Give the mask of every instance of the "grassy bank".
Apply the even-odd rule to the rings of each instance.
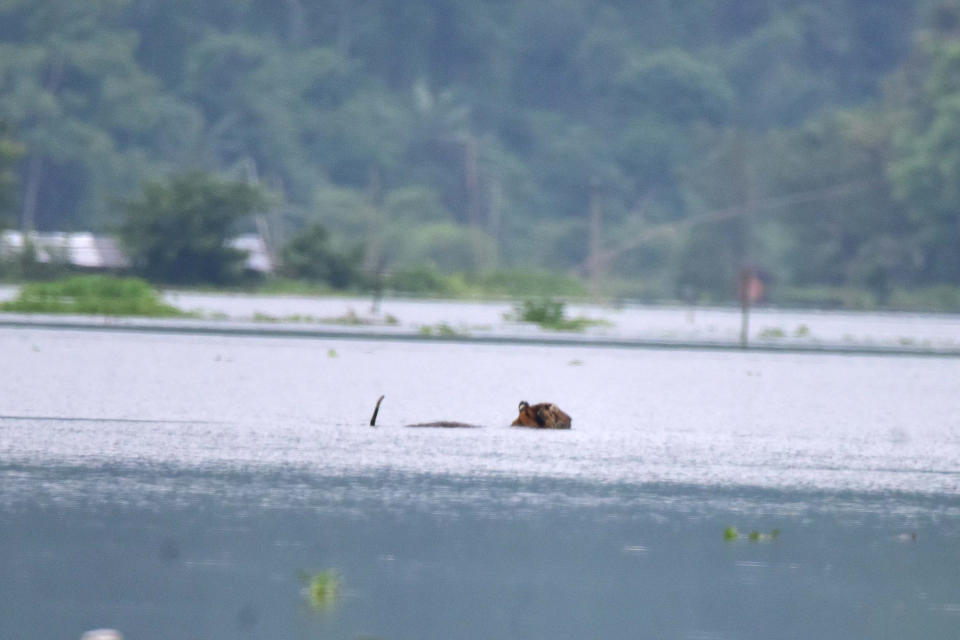
[[[134,278],[119,278],[107,276],[88,275],[69,277],[49,282],[33,282],[22,285],[17,299],[0,304],[0,311],[28,313],[79,314],[121,316],[173,317],[189,315],[179,309],[163,302],[159,294],[145,281]]]
[[[209,285],[185,286],[183,290],[205,292],[332,297],[372,297],[378,290],[384,295],[416,298],[545,300],[584,301],[631,301],[654,305],[708,306],[738,306],[737,300],[731,296],[712,296],[685,298],[667,289],[663,284],[638,278],[604,280],[594,298],[585,280],[577,276],[536,270],[508,269],[476,273],[442,273],[433,267],[420,267],[387,273],[378,280],[372,276],[362,285],[339,290],[325,283],[272,276],[252,277],[240,284],[216,287]],[[179,315],[170,307],[164,307],[156,296],[151,303],[148,284],[141,280],[111,276],[71,275],[68,270],[38,274],[36,279],[11,277],[10,271],[2,281],[23,286],[22,299],[0,306],[0,310],[30,312],[92,313],[110,315]],[[960,286],[948,285],[892,289],[881,295],[866,289],[837,286],[778,286],[774,284],[767,288],[767,299],[760,305],[786,308],[849,311],[878,311],[960,313]],[[552,322],[548,308],[544,318],[527,320]]]

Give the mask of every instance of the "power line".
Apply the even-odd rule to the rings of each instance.
[[[714,210],[698,215],[671,222],[659,224],[632,236],[626,241],[611,249],[601,252],[597,259],[597,263],[606,267],[615,259],[625,252],[639,248],[652,239],[678,233],[680,231],[701,224],[722,221],[736,218],[758,210],[769,210],[834,198],[863,190],[882,182],[882,177],[863,180],[853,181],[818,189],[804,191],[786,195],[764,198],[733,206]]]

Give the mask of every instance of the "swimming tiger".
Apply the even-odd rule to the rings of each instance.
[[[570,429],[572,421],[570,416],[551,403],[540,403],[532,406],[523,400],[519,404],[519,415],[510,426],[521,426],[534,428],[557,429]],[[409,427],[471,428],[476,428],[478,425],[453,421],[437,421],[405,425]],[[371,427],[376,426],[376,421],[384,396],[380,395],[369,423]]]
[[[572,418],[553,403],[542,403],[531,405],[522,400],[519,404],[519,415],[510,426],[521,426],[535,428],[558,429],[571,429]]]

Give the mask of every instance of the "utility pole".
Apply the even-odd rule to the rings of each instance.
[[[378,166],[372,163],[369,168],[368,175],[368,200],[374,212],[373,227],[368,233],[368,240],[364,264],[365,268],[373,277],[373,297],[371,311],[375,315],[380,313],[380,305],[383,295],[384,283],[383,234],[383,209],[381,201],[382,191],[381,173]]]
[[[489,189],[489,205],[488,228],[490,236],[493,238],[496,251],[494,259],[493,269],[497,268],[499,264],[501,251],[501,235],[500,230],[501,226],[502,206],[503,197],[502,186],[499,177],[493,177]]]
[[[27,163],[27,177],[21,212],[21,230],[25,243],[27,238],[31,238],[36,229],[36,214],[40,187],[43,171],[43,158],[37,151],[29,155]]]
[[[602,190],[600,181],[594,177],[590,183],[589,209],[588,250],[588,275],[591,297],[596,300],[599,294],[602,266],[601,259],[602,243]]]
[[[741,306],[741,317],[740,344],[741,348],[746,349],[749,347],[749,318],[751,302],[751,274],[749,269],[745,267],[741,269],[739,276],[739,295]]]
[[[745,349],[749,347],[749,317],[752,304],[760,299],[763,287],[756,269],[751,261],[751,219],[755,204],[755,182],[748,154],[748,142],[741,132],[736,139],[738,160],[740,165],[741,195],[743,202],[743,214],[739,222],[740,265],[738,276],[738,289],[741,305],[741,319],[740,346]]]
[[[473,134],[468,134],[463,143],[464,151],[464,177],[466,208],[466,219],[470,227],[481,228],[480,220],[481,214],[480,210],[478,156],[477,142]]]

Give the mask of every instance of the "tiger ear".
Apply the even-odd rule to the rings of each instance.
[[[522,412],[527,408],[529,407],[528,403],[525,401],[521,400],[519,403],[519,411]]]

